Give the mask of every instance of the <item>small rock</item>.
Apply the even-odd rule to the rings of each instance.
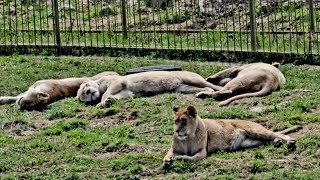
[[[309,154],[310,152],[310,150],[304,150],[306,151],[302,151],[300,154],[300,155],[305,156]]]
[[[100,15],[108,16],[111,15],[116,15],[117,13],[115,9],[116,8],[114,8],[110,5],[108,6],[104,6],[101,8]]]
[[[139,8],[137,11],[137,13],[144,15],[150,14],[152,11],[152,9],[147,7],[143,8]]]
[[[44,127],[52,125],[54,122],[53,121],[45,120],[38,120],[33,123],[34,128],[38,129]]]
[[[317,157],[320,157],[320,149],[319,147],[315,154]]]
[[[35,132],[33,131],[22,131],[21,134],[21,136],[30,136]]]
[[[64,11],[73,11],[76,9],[71,5],[67,4],[63,4],[62,7],[59,8],[59,12]]]
[[[258,105],[251,108],[250,109],[251,112],[259,113],[263,113],[265,110],[267,108],[260,103]]]
[[[13,16],[16,15],[16,8],[14,6],[10,6],[9,10],[9,14]]]

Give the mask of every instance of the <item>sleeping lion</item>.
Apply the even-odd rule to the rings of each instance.
[[[279,90],[281,86],[285,83],[285,77],[279,69],[280,65],[279,63],[273,63],[272,65],[264,63],[253,63],[248,65],[238,66],[232,67],[225,70],[217,73],[211,76],[206,79],[208,82],[222,86],[224,86],[222,89],[216,92],[201,92],[195,95],[200,98],[207,97],[212,97],[218,99],[229,97],[230,98],[219,103],[218,106],[224,106],[229,104],[233,101],[238,99],[250,97],[255,97],[267,95],[271,93],[272,91]]]
[[[77,93],[77,97],[80,101],[89,102],[102,99],[97,105],[97,107],[104,107],[110,104],[112,99],[120,99],[154,95],[161,94],[167,92],[195,93],[203,91],[210,92],[216,90],[221,90],[222,87],[214,85],[208,82],[202,77],[198,74],[192,72],[184,71],[151,71],[149,72],[145,72],[123,76],[107,76],[103,77],[98,80],[89,80],[82,84],[81,85]]]
[[[173,141],[172,145],[163,160],[163,167],[165,168],[170,167],[174,159],[175,160],[181,159],[194,161],[202,159],[215,152],[221,150],[226,150],[231,151],[259,146],[264,144],[270,141],[274,141],[278,145],[284,142],[288,144],[293,148],[295,147],[295,139],[285,134],[298,129],[302,126],[296,126],[280,132],[273,132],[254,122],[243,120],[224,120],[200,119],[194,106],[190,106],[185,109],[174,108],[175,118]]]
[[[39,110],[45,108],[49,104],[63,98],[76,96],[77,91],[82,83],[88,78],[85,77],[81,78],[76,78],[54,79],[40,80],[35,82],[34,84],[29,87],[27,91],[17,96],[0,96],[0,105],[16,103],[21,109],[30,110]],[[107,71],[98,74],[88,79],[96,80],[101,77],[111,75],[117,75],[116,72]]]

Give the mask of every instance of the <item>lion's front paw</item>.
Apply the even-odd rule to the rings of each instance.
[[[167,159],[163,161],[162,167],[165,169],[166,169],[170,168],[173,162],[173,159],[171,158],[169,159]]]
[[[110,106],[111,104],[107,102],[103,102],[99,103],[95,106],[98,108],[105,108]]]
[[[288,148],[291,149],[296,149],[296,139],[295,138],[291,138],[287,143],[288,144]]]
[[[103,102],[99,103],[95,106],[98,108],[104,108],[105,107],[105,103]]]
[[[195,98],[199,98],[203,99],[207,97],[208,97],[208,93],[206,92],[200,92],[195,95],[197,97]]]
[[[109,99],[109,98],[104,101],[99,103],[98,103],[96,107],[99,108],[103,108],[110,107],[112,103],[112,99],[111,98]]]
[[[281,138],[276,138],[274,139],[275,147],[280,147],[284,142],[285,141]]]

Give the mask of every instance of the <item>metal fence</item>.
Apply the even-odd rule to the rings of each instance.
[[[159,49],[203,50],[276,53],[309,54],[319,54],[319,40],[320,0],[183,0],[0,0],[0,47],[26,47],[55,48],[59,49],[67,47],[113,47]]]

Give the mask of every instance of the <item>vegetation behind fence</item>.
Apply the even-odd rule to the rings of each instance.
[[[53,48],[61,49],[66,47],[71,48],[81,47],[142,48],[151,49],[204,50],[250,52],[304,54],[314,54],[319,55],[319,45],[318,40],[319,36],[320,2],[309,0],[253,0],[247,1],[239,0],[116,0],[0,0],[0,47]]]

